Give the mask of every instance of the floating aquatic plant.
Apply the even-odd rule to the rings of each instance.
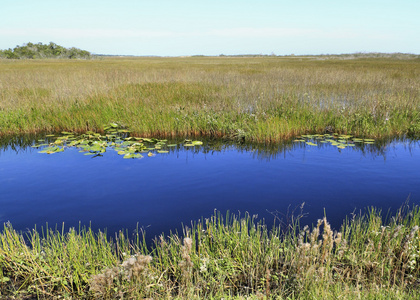
[[[199,146],[203,144],[201,141],[194,141],[186,139],[184,142],[185,142],[184,147],[186,147]]]
[[[132,137],[127,135],[130,131],[115,123],[111,123],[104,127],[105,134],[101,134],[89,131],[82,135],[76,136],[71,132],[63,131],[60,136],[52,135],[46,135],[51,140],[48,144],[44,139],[37,141],[45,143],[41,144],[33,145],[34,148],[47,147],[38,152],[43,153],[51,154],[59,152],[63,152],[66,148],[75,147],[79,149],[85,155],[91,155],[95,157],[100,156],[108,150],[114,150],[125,159],[143,158],[142,153],[147,153],[147,157],[154,157],[155,153],[162,154],[169,153],[169,147],[176,147],[178,144],[167,144],[167,140],[163,139]],[[200,141],[184,140],[184,147],[199,146],[204,144]]]
[[[344,149],[347,147],[355,147],[356,143],[363,144],[374,144],[376,140],[372,139],[368,139],[356,138],[351,135],[340,135],[336,133],[332,134],[324,134],[302,135],[297,138],[292,142],[302,142],[308,145],[313,146],[317,146],[318,141],[320,143],[329,144],[338,148],[339,149]],[[316,141],[317,143],[312,142]]]

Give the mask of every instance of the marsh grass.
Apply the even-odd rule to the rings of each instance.
[[[420,289],[420,211],[418,206],[403,206],[396,215],[386,218],[376,209],[369,209],[365,214],[355,215],[345,221],[339,230],[335,231],[330,227],[327,217],[320,219],[312,228],[299,226],[298,221],[286,227],[275,226],[271,229],[251,215],[242,216],[214,214],[211,218],[192,222],[191,227],[184,226],[182,234],[172,233],[166,237],[162,235],[155,239],[153,246],[148,246],[140,233],[131,239],[121,231],[112,242],[103,232],[93,233],[88,227],[77,230],[51,229],[33,230],[25,234],[15,231],[10,224],[6,224],[0,236],[0,289],[2,297],[25,297],[54,298],[59,297],[117,299],[147,298],[160,299],[176,298],[185,299],[334,299],[338,297],[344,299],[416,299]]]
[[[341,59],[330,57],[273,57],[190,57],[186,58],[107,58],[102,60],[78,61],[44,60],[22,61],[0,61],[0,134],[72,131],[81,132],[102,130],[104,123],[121,122],[139,136],[204,136],[223,137],[258,142],[276,142],[282,139],[308,133],[323,133],[328,129],[338,133],[374,138],[407,134],[418,137],[420,126],[419,92],[420,88],[420,62],[418,58],[399,59],[392,57]]]

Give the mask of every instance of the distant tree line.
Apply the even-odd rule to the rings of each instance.
[[[66,48],[51,42],[48,44],[36,43],[38,44],[30,43],[29,43],[18,46],[12,49],[10,48],[6,50],[0,50],[0,58],[13,59],[31,59],[54,58],[79,59],[88,59],[92,57],[91,53],[85,50],[82,50],[74,47],[70,48]]]

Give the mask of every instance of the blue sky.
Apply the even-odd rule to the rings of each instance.
[[[66,47],[73,46],[99,54],[179,56],[185,55],[254,54],[300,55],[305,54],[333,54],[363,52],[403,52],[420,54],[420,0],[397,0],[329,1],[317,0],[276,1],[218,0],[207,1],[201,0],[150,0],[146,1],[124,0],[116,1],[100,0],[38,0],[2,0],[0,6],[0,49],[12,48],[27,42],[38,42],[47,43],[51,41]]]

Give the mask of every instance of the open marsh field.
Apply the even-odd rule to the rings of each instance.
[[[10,299],[417,299],[420,292],[420,212],[419,203],[420,59],[412,56],[392,57],[267,57],[103,58],[88,60],[0,60],[0,221],[4,226],[0,233],[0,299]],[[298,213],[303,201],[309,209]],[[402,204],[408,198],[413,204]]]
[[[101,130],[108,122],[118,122],[126,126],[136,134],[143,136],[206,136],[225,137],[257,142],[274,142],[300,134],[332,132],[368,137],[381,137],[408,134],[417,136],[420,128],[420,59],[370,58],[345,59],[318,57],[210,57],[148,58],[109,58],[71,61],[63,60],[0,60],[0,135],[17,133]]]

